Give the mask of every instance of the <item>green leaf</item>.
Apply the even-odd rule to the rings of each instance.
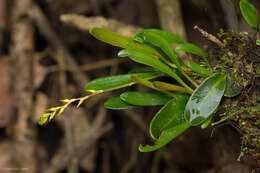
[[[165,106],[160,109],[156,115],[155,115],[150,124],[150,129],[149,129],[151,137],[154,139],[158,139],[161,134],[163,131],[173,127],[181,124],[185,122],[185,119],[183,115],[185,107],[186,104],[189,98],[187,95],[177,95],[177,96],[168,102]]]
[[[155,50],[149,46],[135,41],[130,38],[126,37],[111,31],[101,28],[93,28],[91,29],[90,30],[90,34],[94,36],[97,39],[104,42],[109,44],[115,46],[127,49],[136,50],[143,52],[145,52],[152,55],[159,56],[161,55]]]
[[[134,73],[140,73],[155,72],[160,72],[156,69],[151,67],[139,67],[132,69],[128,72],[129,74]]]
[[[208,62],[208,61],[206,57],[207,56],[205,52],[203,51],[197,46],[191,43],[184,43],[179,45],[175,48],[176,53],[177,52],[181,52],[181,51],[190,53],[200,56],[207,64]]]
[[[153,84],[153,86],[159,89],[159,90],[166,91],[175,91],[187,93],[191,94],[194,92],[191,92],[185,88],[180,86],[164,82],[158,81],[154,81]]]
[[[203,129],[207,128],[210,124],[211,120],[212,121],[214,114],[212,114],[212,115],[208,117],[208,118],[201,126],[202,130]]]
[[[134,35],[134,39],[137,40],[144,42],[142,41],[144,41],[142,35],[143,33],[147,32],[154,33],[160,36],[165,39],[168,43],[175,43],[179,44],[183,43],[183,40],[177,35],[173,34],[169,32],[164,31],[159,29],[145,29],[143,30],[142,30],[138,32]]]
[[[130,78],[134,76],[135,76],[139,78],[151,79],[162,76],[162,74],[154,72],[150,72],[152,73],[136,73],[119,75],[104,77],[96,79],[90,82],[85,86],[85,90],[89,92],[97,93],[98,92],[102,92],[105,90],[112,90],[121,88],[133,85],[135,82]]]
[[[241,12],[247,23],[252,27],[257,29],[258,28],[259,16],[258,12],[254,5],[252,4],[246,0],[241,0],[240,2],[240,6]]]
[[[215,111],[219,104],[224,93],[226,85],[226,75],[218,74],[214,74],[203,81],[200,85],[194,92],[191,96],[186,106],[184,114],[187,121],[189,121],[192,126],[201,124]]]
[[[183,80],[173,71],[170,67],[163,63],[159,60],[147,54],[139,52],[133,50],[129,50],[123,49],[125,50],[121,50],[118,54],[118,56],[122,57],[126,57],[127,56],[134,61],[142,64],[150,66],[157,69],[166,74],[172,77],[183,86],[191,91],[193,91],[189,86],[185,84]]]
[[[117,97],[111,98],[107,100],[104,104],[104,107],[108,109],[118,110],[125,109],[135,108],[137,106],[131,105],[121,100],[119,96]]]
[[[236,84],[235,83],[233,79],[227,78],[226,81],[226,88],[224,94],[224,96],[229,98],[234,97],[238,95],[242,92],[243,88],[244,87],[239,86]]]
[[[200,75],[205,76],[209,76],[213,74],[210,70],[207,69],[192,61],[189,61],[187,64],[188,67],[193,71],[199,74]]]
[[[181,57],[176,54],[177,61],[178,61],[181,66],[185,66],[185,64],[182,59]]]
[[[152,44],[154,46],[158,47],[174,62],[178,69],[180,69],[180,65],[174,52],[172,48],[166,39],[165,39],[159,35],[155,33],[149,32],[143,32],[139,34],[139,38],[142,38],[143,40],[143,42]]]
[[[260,46],[260,39],[257,39],[256,41],[256,45]]]
[[[170,142],[175,138],[181,134],[190,127],[189,124],[190,123],[185,122],[184,123],[177,125],[173,127],[162,132],[162,133],[159,138],[153,146],[147,145],[145,146],[139,145],[139,151],[144,152],[149,152],[157,150],[161,148]]]
[[[120,98],[125,102],[129,104],[140,106],[157,106],[166,104],[168,101],[172,99],[172,97],[170,97],[164,94],[160,93],[151,93],[141,92],[133,91],[129,91],[120,95]]]

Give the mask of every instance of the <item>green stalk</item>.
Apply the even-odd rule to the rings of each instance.
[[[163,90],[154,86],[153,82],[149,81],[150,80],[142,79],[134,76],[130,78],[137,83],[141,84],[145,86],[158,91],[164,93],[173,97],[177,96],[173,93],[169,92],[165,90]]]
[[[192,84],[197,88],[198,86],[198,84],[190,77],[186,74],[184,70],[186,68],[184,67],[179,67],[179,68],[174,64],[173,64],[170,62],[165,58],[161,55],[159,55],[159,58],[168,65],[173,68],[178,68],[183,76],[187,78],[185,79],[188,79],[191,83]]]

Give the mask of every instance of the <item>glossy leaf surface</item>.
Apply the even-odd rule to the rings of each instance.
[[[154,72],[150,72],[152,73],[139,73],[127,74],[110,76],[106,77],[102,77],[94,80],[90,82],[85,86],[85,90],[91,92],[95,93],[96,92],[101,92],[105,90],[111,90],[120,88],[132,85],[136,83],[130,78],[133,76],[135,76],[139,78],[152,79],[157,77],[162,76],[162,74]]]
[[[160,54],[154,49],[147,45],[139,43],[135,41],[130,38],[126,37],[111,31],[101,28],[94,28],[90,29],[90,34],[94,36],[97,39],[104,42],[109,44],[115,46],[127,49],[136,50],[150,54],[158,56],[160,56]]]
[[[203,51],[197,46],[193,44],[189,43],[185,43],[178,45],[175,50],[177,52],[181,52],[181,51],[190,53],[200,56],[204,61],[208,63],[208,61],[206,57],[207,56],[205,52]]]
[[[164,82],[158,81],[154,81],[153,84],[155,87],[161,90],[168,91],[175,91],[187,93],[192,94],[192,92],[191,92],[185,88],[180,86]]]
[[[104,104],[104,107],[110,109],[116,110],[127,109],[134,108],[137,106],[131,105],[121,100],[120,97],[113,97],[115,98],[111,98],[107,100]]]
[[[209,76],[213,74],[211,71],[205,68],[194,62],[191,61],[187,63],[187,66],[193,71],[199,74],[200,75],[205,76]]]
[[[183,43],[183,40],[177,35],[173,34],[169,32],[164,31],[159,29],[146,29],[142,30],[138,32],[134,35],[134,39],[137,40],[141,39],[142,42],[143,40],[142,34],[145,32],[149,32],[154,33],[160,36],[165,39],[168,43],[179,43],[177,44]]]
[[[127,91],[129,92],[122,93],[120,96],[121,100],[129,104],[140,106],[157,106],[166,104],[168,101],[172,99],[172,97],[170,97],[164,94],[160,93],[149,93],[143,92],[131,91]]]
[[[186,106],[185,111],[185,116],[186,120],[190,122],[191,125],[199,125],[202,123],[215,111],[219,104],[224,93],[226,85],[226,76],[224,75],[218,74],[214,74],[208,78],[203,81],[201,85],[197,88],[191,96]]]
[[[236,85],[234,81],[232,79],[228,78],[226,80],[226,88],[224,94],[225,97],[230,97],[228,98],[234,97],[238,95],[242,92],[243,88],[243,87]]]
[[[125,50],[121,50],[118,54],[118,56],[122,57],[126,57],[127,56],[134,61],[142,64],[150,66],[157,69],[166,74],[172,77],[178,82],[186,88],[192,91],[192,89],[184,83],[184,81],[168,66],[157,59],[147,54],[139,52],[133,50],[129,50],[123,49]]]
[[[165,39],[159,35],[155,33],[149,32],[143,32],[139,34],[139,38],[142,38],[143,40],[143,42],[149,43],[155,46],[160,48],[175,64],[178,67],[180,67],[179,61],[178,61],[176,56],[172,48],[166,39]]]
[[[212,114],[212,116],[211,114],[205,122],[203,122],[203,124],[201,126],[202,130],[203,129],[207,128],[210,124],[211,120],[212,121],[214,114]]]
[[[129,74],[134,73],[141,73],[154,72],[158,72],[160,71],[156,69],[151,67],[138,67],[133,69],[132,69],[128,72]]]
[[[240,2],[240,6],[241,12],[244,18],[249,25],[254,28],[258,28],[259,19],[259,15],[257,10],[254,5],[249,2],[246,0],[241,0]]]
[[[139,151],[144,152],[149,152],[157,150],[161,148],[170,142],[175,138],[181,134],[191,126],[186,122],[183,123],[178,125],[177,125],[173,127],[162,132],[162,133],[159,138],[153,146],[147,145],[145,146],[139,145]]]
[[[160,109],[156,115],[155,115],[150,124],[150,129],[149,129],[151,137],[154,139],[158,139],[162,132],[165,130],[181,124],[185,122],[184,115],[183,115],[186,103],[187,103],[189,97],[186,95],[177,95],[177,96],[168,102],[165,106]]]

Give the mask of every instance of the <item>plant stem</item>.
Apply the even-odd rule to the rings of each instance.
[[[177,91],[184,92],[190,94],[194,93],[189,90],[183,87],[168,83],[159,81],[154,81],[153,84],[156,88],[163,90],[170,91]]]
[[[158,57],[168,65],[171,67],[177,69],[175,68],[179,69],[183,76],[187,78],[185,79],[188,79],[191,83],[192,84],[196,87],[198,87],[198,84],[190,77],[186,74],[184,70],[188,70],[184,67],[179,67],[179,68],[174,64],[170,62],[165,58],[161,55]]]
[[[220,120],[216,122],[211,124],[213,126],[217,125],[227,120],[235,115],[236,115],[245,111],[250,111],[250,110],[258,107],[249,107],[245,108],[242,108],[238,110],[232,111],[234,112],[228,113],[230,114]]]
[[[198,85],[191,77],[190,77],[182,70],[181,69],[181,73],[194,85],[197,89]]]
[[[177,96],[173,93],[169,92],[166,90],[164,90],[160,88],[155,87],[153,83],[154,82],[148,81],[150,80],[143,79],[136,77],[135,78],[134,76],[130,78],[135,81],[135,82],[143,85],[150,88],[166,94],[171,96],[173,97]]]

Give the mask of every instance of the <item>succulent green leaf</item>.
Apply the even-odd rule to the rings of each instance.
[[[107,100],[104,104],[104,107],[108,109],[118,110],[125,109],[135,108],[137,106],[131,105],[121,100],[119,96],[117,97],[111,98]]]
[[[165,39],[168,43],[175,43],[179,44],[183,43],[183,41],[179,36],[172,33],[168,32],[158,29],[145,29],[143,30],[142,30],[138,32],[134,35],[134,39],[137,40],[139,40],[143,42],[144,41],[142,35],[143,33],[147,32],[154,33]]]
[[[161,55],[154,49],[149,46],[138,42],[133,40],[133,39],[126,37],[111,31],[101,28],[93,28],[91,29],[90,30],[90,34],[94,36],[97,39],[104,42],[109,44],[115,46],[127,49],[136,50],[143,52],[145,52],[152,55],[159,56]]]
[[[134,83],[135,85],[135,81],[132,80],[131,77],[135,76],[135,77],[147,79],[151,79],[156,78],[162,76],[162,74],[160,73],[155,72],[151,72],[149,73],[137,73],[118,75],[110,76],[106,77],[102,77],[94,80],[90,82],[85,86],[85,90],[89,92],[95,93],[102,92],[105,90],[112,90],[121,88],[133,85]]]
[[[179,61],[178,61],[174,51],[166,39],[165,39],[159,35],[155,33],[149,32],[143,32],[139,34],[139,38],[142,38],[143,40],[143,42],[148,43],[152,45],[160,48],[167,56],[168,57],[173,61],[178,68],[180,67]]]
[[[158,106],[166,104],[168,101],[172,99],[173,98],[162,93],[149,93],[143,92],[131,91],[127,91],[129,92],[125,92],[120,95],[121,100],[129,104],[140,106]]]
[[[260,39],[257,39],[256,41],[256,45],[260,46]]]
[[[181,57],[176,54],[177,61],[179,62],[180,66],[185,66],[185,64],[182,59]]]
[[[139,67],[132,69],[128,72],[129,74],[134,73],[140,73],[155,72],[160,72],[156,69],[151,67]]]
[[[241,0],[240,3],[240,9],[243,16],[247,23],[252,27],[257,29],[258,28],[259,20],[259,15],[257,10],[254,5],[249,2],[246,0]]]
[[[226,84],[226,75],[218,74],[214,74],[203,81],[200,85],[194,92],[191,96],[186,106],[184,114],[185,115],[185,119],[193,126],[202,124],[216,109],[218,106],[221,100],[225,90]]]
[[[213,74],[210,70],[207,69],[192,61],[189,61],[187,64],[188,67],[193,71],[199,74],[200,75],[205,76],[209,76]]]
[[[224,96],[229,98],[234,97],[238,95],[242,92],[243,88],[244,87],[239,86],[236,84],[235,84],[234,80],[228,77],[226,80],[226,88],[224,94]]]
[[[118,54],[118,56],[122,57],[126,57],[127,56],[134,61],[142,64],[150,66],[157,69],[166,74],[172,77],[183,86],[188,89],[192,91],[192,89],[186,84],[184,82],[170,67],[163,63],[159,60],[145,53],[143,53],[136,51],[132,50],[128,50],[124,49],[125,50],[121,50]]]
[[[203,129],[207,128],[210,124],[211,120],[212,121],[214,114],[212,114],[212,115],[208,117],[208,118],[201,126],[202,130]]]
[[[197,46],[191,43],[184,43],[179,45],[175,48],[176,53],[177,52],[181,52],[181,51],[190,53],[200,56],[204,61],[208,63],[208,61],[206,57],[207,56],[205,52],[203,51]]]
[[[180,86],[164,82],[158,81],[154,81],[153,84],[153,86],[159,89],[159,90],[166,91],[174,91],[187,93],[191,94],[194,92],[191,92],[185,88]]]
[[[175,126],[169,129],[163,131],[159,138],[153,146],[147,145],[145,146],[139,145],[139,151],[144,152],[149,152],[157,150],[161,148],[170,142],[175,138],[181,134],[190,127],[189,123],[185,122],[182,122],[184,123]]]
[[[150,129],[149,129],[151,137],[154,139],[158,139],[163,131],[169,129],[173,127],[181,124],[185,122],[185,119],[183,114],[184,112],[185,106],[189,98],[189,96],[185,95],[177,95],[177,96],[168,102],[165,106],[160,109],[156,115],[155,115],[150,124]]]

